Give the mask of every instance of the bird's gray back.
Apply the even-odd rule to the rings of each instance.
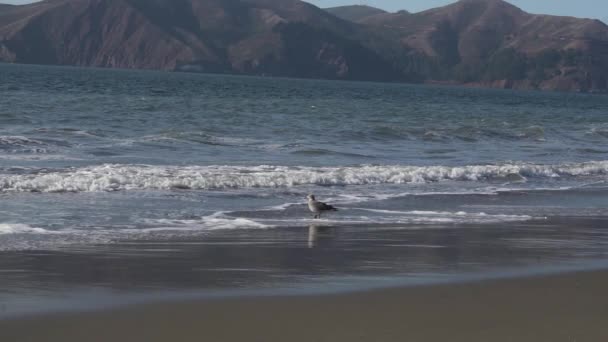
[[[309,210],[314,213],[317,213],[324,209],[322,207],[322,203],[319,202],[314,200],[312,200],[308,202],[308,204]]]

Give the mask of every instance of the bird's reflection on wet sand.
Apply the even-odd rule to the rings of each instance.
[[[308,246],[310,248],[314,248],[318,246],[319,242],[328,238],[332,235],[328,234],[332,232],[332,227],[316,225],[314,224],[309,225]]]

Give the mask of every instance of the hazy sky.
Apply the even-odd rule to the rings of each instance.
[[[509,0],[507,1],[531,13],[536,13],[596,18],[604,19],[608,18],[608,1],[604,0]],[[415,12],[456,2],[455,0],[309,0],[309,2],[321,7],[327,7],[351,4],[365,4],[393,11],[404,9]]]
[[[567,15],[581,17],[598,18],[608,22],[608,0],[508,0],[513,4],[531,13],[537,13],[561,15]],[[365,4],[393,11],[404,9],[415,12],[444,5],[455,2],[455,0],[309,0],[309,2],[321,7],[327,7],[352,4]],[[0,0],[0,3],[4,3],[21,4],[31,2],[26,0]]]

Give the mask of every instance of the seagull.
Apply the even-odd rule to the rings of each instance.
[[[337,211],[338,209],[332,206],[322,202],[320,202],[316,200],[314,195],[311,194],[307,196],[309,210],[315,214],[314,219],[321,218],[321,213],[325,211]]]

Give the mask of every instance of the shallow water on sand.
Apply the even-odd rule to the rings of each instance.
[[[384,84],[6,65],[0,67],[0,300],[13,303],[8,311],[39,298],[82,289],[139,291],[253,289],[294,287],[371,286],[380,279],[399,279],[406,282],[497,272],[602,262],[605,252],[608,181],[608,97],[603,96]],[[313,221],[305,205],[305,196],[310,193],[339,207],[340,211]]]
[[[0,319],[24,315],[54,312],[97,310],[148,302],[250,296],[303,295],[328,294],[391,287],[463,282],[608,268],[608,233],[605,220],[583,218],[557,218],[541,220],[495,224],[466,224],[351,225],[315,225],[259,230],[230,230],[206,235],[196,234],[173,237],[149,235],[144,238],[115,241],[111,244],[85,245],[50,251],[17,251],[3,253],[0,263],[0,304]]]

